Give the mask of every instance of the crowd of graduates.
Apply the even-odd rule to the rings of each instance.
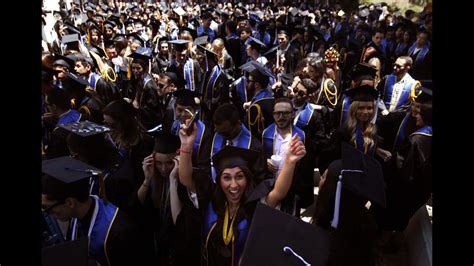
[[[375,246],[396,250],[409,220],[431,198],[432,76],[431,6],[418,13],[409,10],[402,14],[393,11],[384,3],[343,10],[341,6],[278,1],[204,3],[200,2],[158,3],[111,1],[60,1],[56,11],[43,7],[42,34],[42,152],[43,160],[42,199],[44,216],[68,223],[66,235],[60,240],[75,240],[83,236],[89,238],[89,257],[103,265],[238,265],[240,260],[261,264],[266,261],[251,262],[244,251],[256,208],[262,204],[297,218],[306,209],[315,204],[310,227],[321,235],[312,240],[325,248],[317,250],[321,265],[376,265]],[[320,187],[315,203],[314,187]],[[313,244],[304,242],[310,253]]]

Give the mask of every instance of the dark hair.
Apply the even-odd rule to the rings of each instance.
[[[290,98],[286,97],[279,97],[279,98],[275,100],[274,106],[276,106],[276,104],[281,103],[286,103],[290,104],[290,105],[293,110],[294,106],[293,102]]]
[[[426,125],[432,125],[432,102],[428,102],[420,104],[420,115]]]
[[[213,120],[214,124],[219,125],[226,121],[228,121],[233,125],[237,125],[240,119],[240,115],[239,111],[235,105],[231,103],[225,103],[221,105],[215,110],[213,117]]]
[[[116,38],[115,41],[115,48],[117,49],[117,53],[119,53],[128,46],[128,40],[126,38],[119,36],[121,37]]]
[[[63,110],[69,110],[71,107],[71,102],[64,91],[55,89],[47,93],[47,99],[49,104],[54,104]]]
[[[129,103],[122,99],[118,99],[111,102],[102,110],[103,114],[110,116],[116,121],[116,125],[113,129],[112,134],[113,139],[121,144],[125,148],[130,148],[137,145],[141,139],[141,135],[144,130],[144,128],[141,124],[135,117],[135,109]]]
[[[236,22],[232,20],[228,20],[225,25],[225,26],[229,31],[231,33],[235,33],[237,30],[237,24]]]
[[[142,65],[143,71],[144,73],[148,72],[148,62],[140,58],[135,58],[134,60],[133,58],[132,64],[134,64],[135,63],[140,65],[141,67]]]
[[[306,88],[308,94],[314,93],[317,89],[317,84],[312,80],[308,78],[305,78],[301,80],[301,84]]]
[[[248,33],[252,34],[252,30],[251,27],[247,26],[245,27],[240,31],[244,31]]]
[[[262,74],[257,70],[253,70],[255,71],[250,72],[250,77],[251,75],[254,79],[256,83],[257,82],[262,85],[262,86],[264,89],[268,86],[270,79],[269,81],[269,77]]]
[[[205,20],[209,19],[213,17],[211,13],[207,12],[204,12],[201,16],[202,19]]]

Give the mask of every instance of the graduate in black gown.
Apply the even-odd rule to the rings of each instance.
[[[181,183],[186,186],[189,191],[197,193],[197,199],[194,204],[203,215],[203,238],[202,261],[210,265],[237,265],[244,248],[255,206],[257,200],[264,202],[271,207],[277,206],[289,190],[295,165],[305,154],[304,144],[299,140],[298,135],[292,138],[284,164],[273,190],[255,190],[259,195],[252,194],[253,166],[258,153],[250,150],[230,146],[226,146],[213,157],[218,175],[215,184],[210,177],[204,178],[199,178],[193,173],[191,155],[197,131],[196,126],[190,136],[185,133],[186,125],[180,132],[181,146],[180,150],[179,177]]]
[[[151,250],[147,249],[143,236],[143,231],[133,223],[127,214],[113,204],[102,199],[95,195],[89,195],[89,178],[95,173],[95,168],[68,157],[61,157],[43,161],[42,194],[42,209],[57,219],[65,222],[70,221],[66,241],[74,240],[80,237],[87,237],[89,241],[89,256],[102,265],[149,265]]]

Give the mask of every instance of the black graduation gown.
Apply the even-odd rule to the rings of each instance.
[[[376,227],[375,220],[365,206],[367,200],[348,190],[343,188],[341,191],[340,212],[338,227],[337,229],[333,229],[330,224],[333,217],[335,197],[338,177],[342,168],[342,160],[337,160],[330,164],[327,177],[323,187],[320,188],[314,216],[315,224],[325,229],[329,234],[331,242],[329,262],[329,266],[360,266],[366,266],[375,265],[374,257],[372,251],[375,239]]]
[[[236,36],[234,37],[226,37],[224,42],[226,50],[231,57],[236,67],[237,67],[241,66],[244,62],[241,60],[243,59],[241,55],[242,53],[241,48],[241,44],[240,39]]]
[[[413,134],[406,139],[393,154],[388,166],[384,167],[384,173],[387,185],[386,189],[387,205],[387,209],[374,208],[374,213],[376,216],[378,225],[383,229],[390,230],[403,231],[407,226],[410,219],[420,207],[427,203],[432,191],[432,153],[431,149],[432,141],[431,137],[418,134]]]
[[[97,80],[97,81],[95,85],[95,90],[97,94],[104,104],[105,105],[106,105],[112,101],[116,100],[120,98],[120,94],[118,89],[113,82],[109,81],[102,77]]]
[[[153,79],[149,80],[144,86],[143,83],[143,77],[138,84],[136,85],[140,87],[136,92],[136,98],[138,101],[139,106],[138,113],[138,118],[139,120],[145,128],[149,129],[153,128],[162,123],[161,109],[160,109],[157,91],[157,86]]]
[[[229,89],[231,81],[227,74],[222,69],[216,80],[213,88],[212,89],[214,98],[207,99],[206,91],[209,80],[212,73],[212,69],[211,69],[205,73],[202,78],[203,82],[201,109],[202,110],[201,117],[202,122],[208,126],[213,129],[213,115],[218,106],[230,102]]]
[[[152,65],[152,73],[156,73],[156,74],[160,73],[164,73],[167,72],[167,69],[169,65],[169,61],[168,58],[163,57],[159,55],[157,55]]]
[[[412,58],[414,63],[409,72],[409,73],[414,79],[422,81],[423,80],[432,80],[432,53],[430,48],[428,52],[420,63],[417,62],[416,59],[421,50],[419,51],[415,54],[411,55]]]
[[[74,109],[90,117],[92,122],[99,123],[97,124],[102,124],[103,122],[102,108],[105,107],[105,106],[101,100],[95,95],[88,92],[85,92],[85,93],[81,95],[75,99],[75,104]]]

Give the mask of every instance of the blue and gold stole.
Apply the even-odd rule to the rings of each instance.
[[[88,81],[89,82],[89,86],[85,89],[91,91],[96,91],[96,85],[98,81],[101,77],[101,75],[95,73],[91,73],[90,77]]]
[[[250,129],[253,125],[257,125],[258,132],[262,132],[264,129],[264,120],[263,113],[260,106],[259,101],[261,101],[274,98],[273,97],[273,93],[267,89],[264,89],[260,91],[252,98],[251,104],[245,115],[244,119],[249,124],[247,124]],[[252,109],[256,109],[257,113],[255,118],[250,116]],[[253,122],[251,119],[253,118]]]
[[[421,85],[419,81],[415,80],[410,76],[407,73],[405,77],[405,82],[403,90],[401,96],[400,96],[395,109],[399,108],[410,99],[416,98],[415,89],[416,87]],[[394,86],[397,78],[396,75],[391,74],[387,76],[384,88],[384,102],[386,106],[389,106],[391,101]]]
[[[428,52],[429,50],[429,46],[427,45],[425,45],[418,54],[415,60],[414,61],[414,65],[417,65],[421,63]],[[412,54],[416,47],[416,42],[409,48],[408,53],[408,55],[410,55]]]
[[[277,132],[275,123],[273,123],[263,131],[262,136],[262,141],[264,148],[265,153],[267,158],[269,158],[274,154],[275,150],[275,144],[276,136]],[[290,132],[290,133],[292,137],[296,134],[298,134],[303,143],[305,143],[305,135],[304,131],[299,128],[295,126],[291,125]]]
[[[99,262],[102,265],[110,265],[110,261],[108,257],[107,248],[107,241],[110,230],[114,222],[119,209],[110,202],[105,203],[96,196],[95,195],[91,195],[95,201],[95,207],[94,211],[89,228],[88,232],[89,244],[89,255]],[[76,217],[72,221],[71,240],[75,240],[77,237],[77,230],[78,222]]]
[[[355,134],[356,132],[355,144],[357,145],[355,145],[357,149],[365,154],[374,155],[375,151],[374,146],[372,143],[370,146],[365,143],[364,140],[362,130],[361,131],[360,127],[356,127]]]
[[[237,142],[235,146],[238,147],[246,149],[250,149],[252,136],[250,131],[242,124],[241,127],[241,132],[238,137]],[[214,135],[212,143],[211,153],[211,157],[217,153],[221,148],[223,144],[224,140],[224,138],[220,134],[216,132]]]
[[[80,118],[81,118],[82,114],[75,110],[71,109],[70,110],[60,116],[58,122],[57,121],[57,126],[70,124],[71,123],[75,122],[79,122]]]
[[[320,88],[318,96],[316,102],[314,103],[318,105],[322,105],[322,104],[324,97],[322,97],[321,98],[323,91],[328,102],[331,106],[333,108],[336,106],[337,102],[337,87],[334,85],[334,91],[330,91],[328,86],[329,82],[335,83],[332,79],[323,77]],[[335,98],[334,102],[331,101],[331,96]]]
[[[403,120],[402,121],[398,130],[397,134],[395,138],[395,141],[393,145],[392,150],[396,150],[394,149],[405,140],[405,128],[408,121],[411,115],[411,113],[407,113],[407,114]]]
[[[186,86],[185,88],[192,91],[195,91],[196,87],[195,88],[194,69],[194,64],[192,59],[190,58],[188,58],[183,68],[185,80],[186,80]]]
[[[293,125],[294,125],[301,129],[305,130],[308,125],[309,124],[314,111],[313,107],[307,102],[306,101],[305,106],[301,112],[296,116]]]
[[[340,125],[344,124],[347,121],[349,108],[352,101],[352,100],[349,96],[345,95],[343,95],[343,99],[341,107],[341,114]]]
[[[243,76],[236,80],[236,90],[240,100],[243,103],[247,102],[247,93],[246,88],[247,80],[245,76]]]
[[[216,65],[212,70],[210,77],[207,83],[208,84],[204,84],[205,80],[202,81],[200,92],[203,96],[203,100],[211,100],[213,97],[214,93],[214,89],[213,89],[217,80],[217,79],[221,72],[221,69],[219,65]]]
[[[249,222],[245,219],[239,222],[238,226],[239,236],[236,242],[234,238],[235,234],[232,238],[232,245],[231,249],[232,251],[232,255],[231,266],[238,265],[238,263],[242,254],[248,234],[249,228]],[[208,206],[206,214],[204,220],[205,218],[203,229],[203,235],[206,239],[205,244],[204,251],[205,249],[205,256],[207,260],[209,258],[208,249],[208,244],[210,236],[216,225],[218,217],[214,210],[211,201]],[[221,232],[217,232],[218,235]]]
[[[430,126],[427,126],[423,127],[417,130],[409,136],[416,135],[422,135],[432,137],[432,127]]]

